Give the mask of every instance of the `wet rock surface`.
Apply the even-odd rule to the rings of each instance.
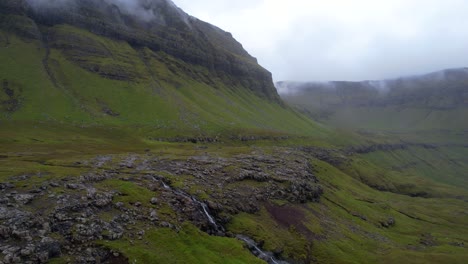
[[[201,230],[213,235],[226,236],[224,226],[232,215],[242,212],[257,212],[268,200],[277,199],[299,204],[319,200],[322,189],[313,173],[313,167],[308,158],[300,152],[289,150],[278,150],[272,154],[256,153],[235,155],[231,157],[193,156],[182,159],[172,159],[151,154],[116,156],[101,156],[88,160],[82,160],[59,166],[72,166],[86,170],[78,177],[47,179],[40,175],[11,175],[9,182],[0,184],[0,260],[4,263],[47,263],[50,259],[68,255],[71,263],[129,263],[122,254],[103,247],[97,242],[104,240],[110,241],[122,239],[143,240],[147,228],[169,228],[179,230],[183,222],[190,222]],[[16,186],[28,186],[20,183],[42,180],[38,188],[21,188]],[[146,193],[147,197],[133,194],[132,190],[121,189],[122,185],[134,188],[140,193]]]

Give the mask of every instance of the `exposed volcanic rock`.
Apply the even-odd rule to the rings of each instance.
[[[192,156],[182,159],[133,154],[122,156],[98,156],[89,160],[72,161],[68,164],[57,165],[81,168],[85,171],[78,177],[67,177],[51,181],[43,179],[38,188],[30,189],[14,188],[21,182],[30,180],[39,181],[38,175],[22,175],[9,177],[10,182],[0,184],[0,248],[4,263],[45,263],[50,259],[61,256],[74,256],[73,263],[128,263],[126,257],[102,246],[97,241],[113,241],[121,239],[141,240],[149,228],[169,228],[177,231],[182,228],[182,223],[187,222],[212,235],[226,236],[224,226],[234,214],[245,212],[256,212],[273,199],[288,201],[294,205],[319,200],[322,193],[322,188],[314,174],[309,158],[301,152],[291,149],[276,149],[273,154],[254,153],[222,158],[207,156]]]

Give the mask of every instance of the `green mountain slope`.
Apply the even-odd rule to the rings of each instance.
[[[2,90],[0,94],[2,120],[64,122],[78,124],[141,125],[181,133],[204,133],[213,134],[227,130],[240,130],[273,131],[289,133],[311,131],[316,127],[313,123],[282,104],[271,81],[271,74],[259,66],[228,33],[187,15],[168,2],[158,1],[149,10],[157,9],[166,19],[163,25],[158,21],[139,21],[134,16],[123,13],[115,17],[107,4],[81,0],[63,11],[57,7],[35,9],[20,1],[3,2],[0,31],[0,49]],[[92,19],[85,18],[84,14],[91,9],[96,17]],[[8,3],[17,8],[8,13]],[[116,18],[123,23],[115,23]]]

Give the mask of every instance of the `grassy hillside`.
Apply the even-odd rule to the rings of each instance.
[[[58,26],[50,29],[50,34],[54,34],[54,40],[47,49],[39,40],[25,39],[4,30],[0,33],[6,41],[0,48],[0,58],[3,62],[0,69],[0,77],[3,81],[2,100],[2,119],[17,121],[43,121],[64,122],[77,125],[137,125],[151,127],[165,133],[199,135],[207,134],[211,136],[227,130],[250,130],[262,133],[313,133],[318,128],[312,121],[277,103],[259,97],[252,92],[241,87],[229,87],[212,77],[208,71],[202,67],[195,67],[162,52],[156,52],[143,48],[137,51],[126,43],[112,40],[69,26]],[[123,80],[105,78],[109,75],[119,75]],[[96,68],[96,72],[91,71],[83,68]],[[101,51],[107,53],[103,55],[95,54]],[[206,84],[207,80],[212,81],[211,85]]]

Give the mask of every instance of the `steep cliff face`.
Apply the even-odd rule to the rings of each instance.
[[[76,49],[81,52],[81,47],[73,44],[79,44],[72,34],[65,35],[57,33],[53,26],[67,24],[85,30],[97,35],[126,42],[136,49],[148,48],[154,52],[161,51],[190,64],[204,67],[209,71],[213,78],[218,78],[225,84],[231,87],[240,86],[254,91],[258,95],[279,102],[279,98],[273,85],[270,73],[257,64],[256,59],[249,55],[237,41],[228,33],[214,26],[199,20],[186,14],[169,0],[142,0],[130,2],[114,0],[102,1],[80,0],[38,1],[21,0],[13,1],[2,1],[2,12],[8,14],[7,20],[11,20],[10,16],[14,14],[28,20],[30,24],[40,28],[45,42],[51,42],[55,45],[58,40],[62,42],[57,48],[64,48],[67,52],[71,49]],[[110,57],[92,43],[84,43],[89,47],[97,49],[95,56]],[[22,21],[15,21],[13,28],[19,31],[25,31],[17,25]],[[109,73],[107,77],[120,79],[124,77]]]
[[[137,0],[133,1],[111,0],[102,1],[80,0],[33,1],[29,0],[6,0],[0,2],[0,63],[0,119],[28,121],[56,121],[74,123],[123,125],[132,124],[155,126],[161,130],[185,131],[189,134],[209,131],[217,133],[239,129],[270,131],[312,131],[317,127],[310,121],[284,106],[273,84],[271,74],[259,65],[230,34],[216,27],[188,15],[168,0]]]
[[[353,82],[338,81],[322,83],[304,83],[282,82],[277,84],[278,88],[283,91],[282,97],[288,102],[306,111],[316,119],[336,125],[345,125],[357,128],[376,128],[397,130],[406,129],[466,129],[463,119],[468,111],[468,68],[463,68],[445,70],[419,76],[406,77],[388,80]]]

